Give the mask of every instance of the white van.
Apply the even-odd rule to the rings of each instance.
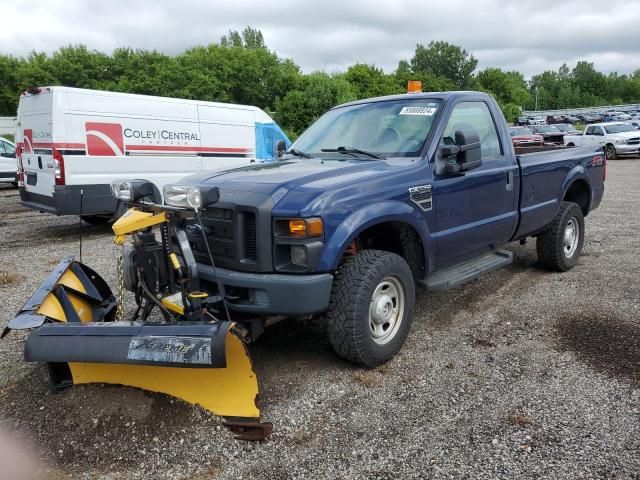
[[[0,183],[11,183],[15,184],[16,180],[16,149],[14,143],[0,136]]]
[[[214,171],[276,160],[276,146],[281,139],[288,148],[290,141],[270,116],[257,107],[52,86],[31,89],[21,95],[18,110],[16,140],[18,147],[18,181],[23,205],[40,211],[61,215],[79,215],[92,224],[110,220],[119,206],[110,193],[110,182],[115,179],[142,178],[155,182],[159,202],[163,186],[200,171]]]

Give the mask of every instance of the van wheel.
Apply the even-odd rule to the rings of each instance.
[[[615,160],[619,157],[617,157],[617,153],[614,146],[611,144],[607,144],[605,148],[606,159],[609,160]]]
[[[584,239],[584,219],[582,209],[574,202],[562,202],[558,213],[548,228],[538,235],[536,244],[539,263],[546,269],[558,271],[566,271],[575,266],[582,250]]]
[[[385,363],[396,355],[403,345],[408,334],[413,317],[415,302],[415,286],[412,272],[406,261],[398,255],[390,252],[375,250],[364,250],[348,259],[340,266],[333,283],[330,304],[326,314],[328,338],[337,354],[348,361],[371,367]]]
[[[91,225],[102,225],[106,224],[111,220],[111,216],[99,215],[84,215],[80,217],[83,221]]]

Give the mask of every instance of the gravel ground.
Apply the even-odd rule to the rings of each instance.
[[[218,418],[202,410],[164,396],[121,387],[84,385],[55,395],[48,390],[45,369],[21,362],[24,335],[16,331],[0,342],[0,423],[33,444],[48,467],[47,478],[157,479],[318,478],[640,478],[640,245],[637,240],[640,229],[640,160],[611,161],[603,205],[588,217],[584,253],[577,267],[564,274],[536,270],[535,242],[508,246],[515,254],[515,264],[443,294],[418,290],[416,316],[407,344],[394,360],[375,371],[356,368],[335,357],[323,333],[321,322],[282,322],[251,347],[261,386],[263,417],[275,424],[270,440],[260,443],[235,442]],[[115,286],[115,254],[108,227],[80,226],[75,218],[46,216],[20,207],[16,190],[0,187],[0,327],[7,322],[62,256],[78,253],[79,235],[83,234],[84,260]]]

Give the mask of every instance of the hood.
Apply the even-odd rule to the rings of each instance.
[[[512,140],[515,142],[534,142],[539,141],[540,143],[543,139],[544,138],[540,135],[535,134],[531,135],[518,135],[512,136]]]
[[[613,137],[623,139],[637,138],[639,136],[638,131],[627,131],[629,132],[624,132],[608,134],[609,137]]]
[[[290,159],[265,163],[258,163],[251,166],[217,172],[209,172],[192,175],[184,179],[179,183],[202,185],[213,185],[219,187],[221,191],[238,191],[258,193],[271,196],[276,204],[290,192],[294,192],[300,203],[306,203],[321,193],[353,185],[375,177],[383,177],[402,168],[403,160],[412,161],[404,158],[397,164],[382,160],[354,159],[350,158],[330,159]]]

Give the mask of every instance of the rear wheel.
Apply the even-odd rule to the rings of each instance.
[[[327,313],[327,327],[329,339],[335,351],[343,358],[352,362],[372,367],[386,362],[395,356],[401,348],[409,331],[413,316],[415,300],[415,288],[412,272],[406,261],[398,255],[390,252],[375,250],[365,250],[346,260],[339,269],[334,281],[330,304]]]
[[[572,268],[577,262],[583,246],[584,238],[584,219],[582,209],[574,202],[563,202],[556,216],[548,228],[537,236],[537,252],[539,263],[547,269],[558,271],[566,271]]]
[[[609,160],[615,160],[618,158],[617,155],[614,145],[610,144],[607,144],[605,148],[606,159]]]
[[[91,225],[102,225],[106,224],[110,221],[112,217],[107,215],[82,215],[81,218],[83,221]]]

